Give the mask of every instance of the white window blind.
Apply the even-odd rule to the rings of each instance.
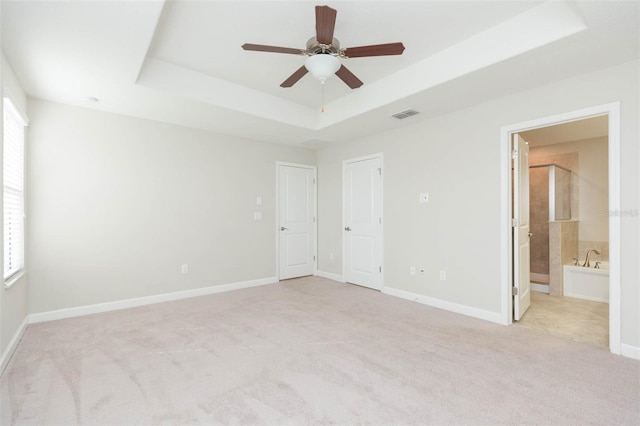
[[[24,132],[25,122],[8,98],[4,98],[4,103],[3,176],[4,224],[4,282],[9,280],[24,269]]]

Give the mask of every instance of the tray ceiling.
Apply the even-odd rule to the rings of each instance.
[[[284,89],[278,85],[304,63],[304,56],[244,51],[239,47],[246,42],[304,49],[306,41],[314,34],[314,6],[319,3],[304,1],[56,1],[2,2],[2,48],[29,96],[259,140],[316,147],[402,126],[439,114],[570,76],[639,58],[638,2],[442,1],[339,1],[327,4],[338,10],[335,35],[345,47],[402,41],[407,48],[402,56],[346,59],[344,63],[366,84],[352,91],[339,78],[332,78],[324,85],[325,113],[321,112],[321,85],[308,74],[292,88]],[[422,113],[401,122],[392,118],[390,114],[412,108]]]

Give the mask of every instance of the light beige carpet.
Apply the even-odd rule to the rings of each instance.
[[[304,278],[267,286],[103,314],[39,324],[30,326],[0,382],[2,425],[105,424],[443,424],[640,424],[640,362],[610,354],[605,348],[552,336],[542,331],[496,325],[406,301],[366,289],[319,278]]]

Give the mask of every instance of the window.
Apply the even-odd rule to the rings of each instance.
[[[3,178],[4,222],[4,280],[5,284],[19,275],[24,269],[24,132],[25,122],[12,103],[8,98],[4,98]]]

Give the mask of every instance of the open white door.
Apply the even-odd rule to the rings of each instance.
[[[513,134],[513,186],[514,190],[513,197],[513,277],[514,297],[513,301],[514,313],[514,320],[520,320],[530,304],[530,239],[529,202],[529,148],[527,142],[522,139],[519,134]]]
[[[310,275],[315,274],[315,252],[316,248],[315,235],[315,170],[313,166],[278,164],[279,195],[279,280]]]
[[[380,156],[359,159],[345,161],[343,173],[344,219],[344,242],[345,246],[344,261],[344,281],[378,290],[382,290],[382,160]]]

